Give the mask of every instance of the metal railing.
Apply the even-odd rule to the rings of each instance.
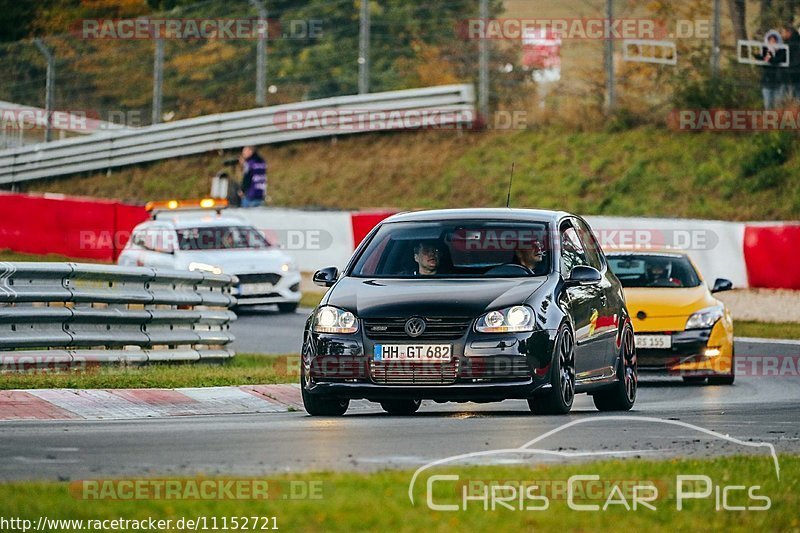
[[[231,286],[236,280],[233,276],[148,268],[68,263],[2,263],[0,267],[0,371],[12,371],[36,367],[72,367],[83,364],[116,362],[139,363],[162,361],[192,361],[202,359],[220,359],[232,357],[235,353],[228,347],[234,339],[229,325],[237,316],[229,309],[237,302],[231,294]]]
[[[0,184],[11,184],[48,177],[99,170],[217,150],[232,149],[248,145],[257,145],[369,131],[381,131],[425,127],[407,120],[392,118],[391,112],[406,117],[417,115],[435,119],[436,127],[460,127],[473,124],[474,118],[474,92],[471,85],[446,85],[435,87],[329,98],[221,114],[210,115],[151,126],[118,131],[105,131],[81,137],[0,151]],[[319,124],[319,117],[325,112],[335,116],[364,113],[351,121],[332,119],[333,123]]]

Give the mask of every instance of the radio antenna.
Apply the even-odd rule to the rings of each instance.
[[[515,166],[515,162],[512,162],[508,189],[506,207],[509,208],[510,206],[511,187],[512,187],[514,171]]]

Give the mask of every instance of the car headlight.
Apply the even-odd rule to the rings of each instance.
[[[281,271],[284,272],[294,271],[298,269],[294,261],[290,260],[285,262],[281,265]]]
[[[212,265],[204,263],[198,262],[191,262],[187,268],[191,271],[198,271],[211,273],[217,275],[223,274],[222,268]]]
[[[355,315],[351,312],[347,311],[331,306],[320,306],[315,313],[313,323],[313,331],[319,333],[339,333],[346,334],[355,333],[358,329],[358,323]]]
[[[532,331],[534,326],[534,312],[528,307],[519,305],[489,312],[481,316],[477,321],[475,326],[476,332],[487,333],[524,332]]]
[[[724,314],[724,308],[721,306],[713,306],[702,309],[699,311],[692,314],[687,320],[685,330],[711,328]]]

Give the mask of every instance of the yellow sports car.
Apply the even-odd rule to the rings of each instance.
[[[653,371],[682,376],[686,382],[701,383],[707,379],[710,384],[729,385],[734,383],[734,350],[733,325],[730,313],[722,302],[713,297],[712,293],[732,289],[732,282],[722,278],[717,279],[710,291],[691,259],[685,253],[675,252],[626,251],[606,253],[610,267],[623,285],[627,306],[633,322],[639,372]]]

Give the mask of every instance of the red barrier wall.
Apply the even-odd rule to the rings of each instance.
[[[354,248],[357,248],[361,242],[374,227],[381,221],[396,213],[396,211],[374,211],[370,212],[353,212],[351,216]]]
[[[125,244],[134,226],[148,217],[143,207],[102,200],[64,197],[52,195],[45,196],[2,193],[0,197],[0,249],[10,249],[14,251],[36,254],[58,254],[79,259],[114,261]]]
[[[776,224],[747,224],[745,228],[744,241],[744,255],[750,287],[771,288],[782,288],[800,290],[800,264],[798,260],[800,256],[800,223]]]

